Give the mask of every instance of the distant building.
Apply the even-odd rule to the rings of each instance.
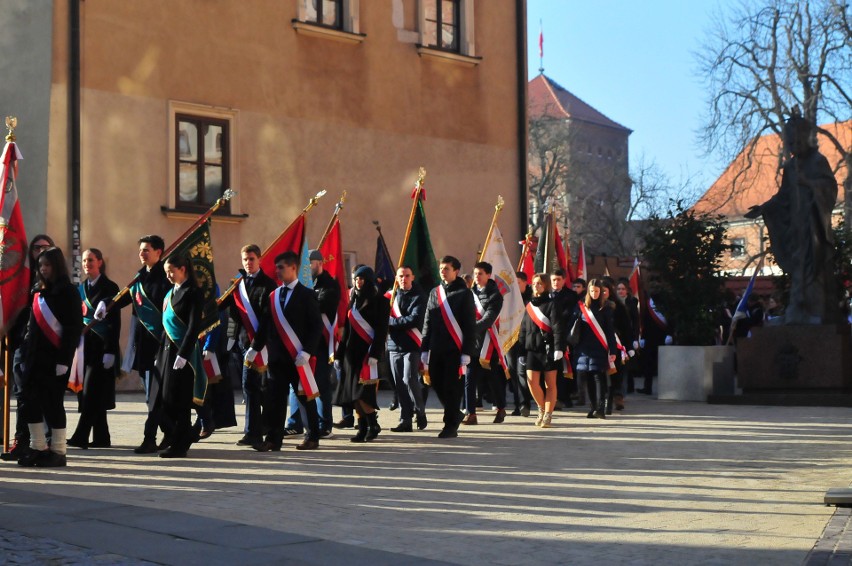
[[[626,255],[635,252],[623,239],[634,232],[627,227],[626,216],[629,208],[632,182],[629,175],[628,140],[631,130],[612,120],[542,73],[528,82],[528,103],[531,134],[529,167],[531,188],[542,176],[542,164],[536,156],[539,146],[552,147],[548,159],[561,158],[563,166],[558,187],[555,192],[559,197],[555,202],[561,231],[567,232],[572,249],[583,239],[588,254]],[[530,201],[531,223],[536,224],[539,202]],[[546,129],[536,128],[536,122],[549,125]]]
[[[746,153],[739,154],[693,207],[696,212],[722,215],[728,221],[728,237],[733,249],[724,256],[722,270],[732,275],[751,275],[759,262],[759,258],[769,244],[768,235],[762,218],[752,220],[743,217],[751,206],[760,205],[770,199],[778,190],[781,180],[781,168],[782,140],[777,134],[762,136],[757,142],[751,160]],[[837,222],[842,218],[844,197],[843,184],[847,171],[837,150],[824,136],[818,136],[820,150],[834,170],[838,185],[837,203],[834,210],[834,218]],[[852,121],[819,126],[829,132],[846,147],[852,147]],[[764,266],[764,274],[781,274],[780,267],[767,261]]]

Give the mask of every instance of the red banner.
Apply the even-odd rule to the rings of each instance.
[[[319,250],[323,257],[323,267],[337,282],[340,288],[340,301],[338,306],[337,327],[342,328],[346,320],[349,299],[348,286],[348,276],[345,270],[344,260],[342,246],[342,239],[339,218],[335,218],[334,222]]]
[[[0,325],[7,330],[21,310],[29,302],[30,273],[28,266],[28,246],[15,180],[17,169],[17,160],[22,158],[15,143],[9,142],[5,146],[0,163],[0,185],[3,189],[0,204],[0,310]]]
[[[260,267],[266,274],[274,279],[279,284],[275,267],[275,257],[284,252],[291,251],[300,254],[302,250],[305,228],[305,214],[300,214],[287,229],[266,251],[260,259]]]

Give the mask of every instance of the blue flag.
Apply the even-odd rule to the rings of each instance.
[[[395,269],[383,236],[380,231],[377,241],[377,246],[375,260],[375,267],[374,271],[376,278],[385,281],[393,282],[395,275]]]

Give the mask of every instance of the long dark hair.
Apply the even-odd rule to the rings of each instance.
[[[106,277],[106,264],[103,258],[103,254],[101,250],[97,248],[88,248],[82,253],[84,254],[88,252],[95,256],[97,260],[101,262],[100,274]]]
[[[602,290],[602,289],[604,285],[602,281],[598,279],[592,279],[588,282],[587,286],[585,300],[586,307],[590,307],[594,306],[599,309],[603,307],[604,304],[602,291],[598,296],[598,299],[595,300],[591,298],[590,288],[594,286]]]
[[[36,269],[37,277],[37,288],[42,289],[47,289],[53,286],[66,282],[70,282],[69,274],[66,262],[63,254],[60,248],[56,247],[52,247],[44,250],[39,254],[36,261],[38,265],[43,258],[51,265],[53,278],[52,281],[45,280],[42,276],[40,270]]]
[[[178,268],[186,268],[187,279],[191,282],[191,286],[198,287],[198,283],[195,275],[195,271],[189,255],[185,253],[183,254],[174,254],[168,257],[164,262]]]

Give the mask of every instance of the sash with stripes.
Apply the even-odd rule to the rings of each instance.
[[[479,356],[480,366],[486,369],[491,369],[491,358],[495,351],[498,355],[499,362],[504,372],[506,378],[510,379],[510,374],[506,365],[497,332],[499,329],[499,316],[494,324],[489,328],[483,338],[483,341]],[[484,313],[484,309],[478,296],[475,292],[472,292],[476,308],[476,319],[481,320]]]
[[[162,312],[145,293],[143,285],[140,281],[135,280],[130,287],[134,303],[134,310],[138,319],[150,334],[159,341],[163,331]]]
[[[237,291],[234,295],[234,301],[243,326],[247,333],[249,341],[253,341],[259,326],[259,321],[258,317],[250,303],[246,286],[245,278],[243,277],[240,282]],[[257,355],[252,362],[246,362],[247,366],[259,372],[263,372],[267,370],[268,351],[265,346]]]
[[[40,292],[36,292],[34,296],[32,306],[37,325],[48,340],[57,350],[60,346],[60,342],[63,331],[61,324],[52,312],[46,302],[42,297]]]
[[[598,340],[604,348],[607,353],[607,359],[609,360],[609,348],[605,334],[599,323],[590,309],[588,309],[583,301],[579,301],[578,304],[584,317]],[[609,361],[609,371],[607,372],[611,375],[617,372],[613,361]]]
[[[437,286],[437,297],[442,317],[449,333],[457,347],[459,352],[463,352],[462,348],[463,340],[463,333],[447,301],[447,295],[442,283]],[[459,375],[464,376],[465,372],[464,367],[459,365]]]
[[[530,302],[525,306],[527,313],[535,325],[543,332],[552,332],[552,324],[548,317],[543,312],[540,308]],[[563,377],[573,380],[573,370],[570,361],[570,350],[566,348],[563,354],[562,362]]]
[[[668,324],[666,319],[663,314],[658,311],[655,306],[653,299],[649,297],[648,300],[649,314],[651,318],[655,323],[659,327],[664,330],[667,328]]]
[[[416,328],[406,329],[406,333],[414,342],[419,349],[422,344],[422,332]],[[402,315],[399,305],[399,295],[397,294],[391,307],[391,318],[400,318]]]
[[[277,287],[269,296],[270,307],[277,332],[282,342],[294,361],[298,354],[304,349],[296,333],[284,315],[282,307],[280,303],[281,287]],[[309,400],[319,397],[318,387],[314,377],[314,372],[316,364],[316,358],[311,356],[308,365],[295,366],[300,380],[301,390]]]
[[[186,364],[192,369],[194,375],[193,392],[193,402],[197,405],[203,405],[208,382],[206,373],[203,366],[203,358],[200,345],[197,338]],[[187,334],[187,324],[178,317],[171,304],[173,289],[168,292],[164,301],[162,318],[164,329],[170,339],[175,345],[179,345]]]
[[[326,340],[328,347],[328,358],[330,363],[333,361],[336,349],[335,331],[338,319],[338,315],[336,312],[334,322],[330,322],[326,314],[322,314],[321,316],[323,324],[323,336]]]
[[[109,328],[106,320],[96,321],[93,316],[95,308],[86,296],[86,281],[78,285],[78,289],[82,302],[82,306],[83,324],[90,325],[89,329],[97,334],[102,340],[106,341]],[[82,390],[84,376],[85,364],[84,337],[82,334],[72,363],[72,368],[70,373],[67,387],[72,391],[76,393]]]
[[[359,381],[363,384],[377,383],[379,377],[377,366],[369,366],[369,349],[375,337],[375,331],[363,316],[357,308],[353,305],[348,314],[348,319],[351,327],[361,338],[367,345],[368,349],[359,374]]]

